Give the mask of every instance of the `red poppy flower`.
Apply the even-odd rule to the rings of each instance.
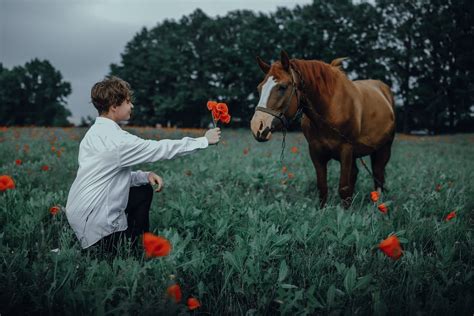
[[[293,153],[297,153],[298,152],[298,148],[295,146],[294,145],[291,149],[292,154]]]
[[[231,117],[228,112],[228,108],[226,104],[221,102],[222,103],[218,103],[214,101],[208,101],[207,104],[207,109],[211,111],[213,119],[216,122],[221,121],[226,124],[230,123]]]
[[[288,170],[286,166],[283,166],[282,169],[282,173],[286,173]]]
[[[216,110],[222,114],[228,114],[228,108],[226,104],[224,103],[218,103],[216,106]]]
[[[1,175],[0,178],[0,192],[3,192],[10,189],[15,189],[15,183],[14,181],[10,176],[6,175]]]
[[[379,211],[385,214],[387,214],[388,210],[388,207],[383,203],[378,206]]]
[[[402,249],[398,238],[394,235],[393,235],[391,236],[390,236],[379,244],[379,249],[392,259],[395,260],[399,259],[402,255]]]
[[[195,298],[189,298],[187,301],[187,305],[189,309],[190,310],[194,310],[200,307],[201,307],[201,305],[199,301]]]
[[[16,161],[15,159],[15,164],[17,165],[21,165],[22,164],[22,160],[21,159],[17,159]]]
[[[49,169],[49,166],[47,165],[43,165],[41,168],[41,170],[46,171],[50,170]]]
[[[218,121],[219,121],[221,115],[220,112],[216,111],[218,110],[213,109],[212,112],[213,120],[217,122]]]
[[[248,148],[244,148],[243,150],[243,154],[246,155],[249,153],[249,149]]]
[[[207,105],[208,110],[212,111],[213,110],[216,108],[217,104],[217,102],[213,101],[209,101],[208,100]]]
[[[176,303],[178,303],[180,302],[182,298],[182,294],[180,286],[177,284],[173,284],[167,288],[167,293],[169,297],[173,299]]]
[[[287,175],[289,179],[293,179],[295,177],[293,173],[289,172]]]
[[[60,210],[61,209],[57,206],[54,206],[49,209],[51,210],[49,210],[52,215],[56,215]]]
[[[451,212],[447,215],[445,219],[446,221],[450,221],[452,219],[456,217],[456,213],[457,212],[453,211]]]
[[[224,123],[226,124],[230,123],[231,117],[228,113],[222,113],[220,116],[220,120]]]
[[[171,245],[168,240],[162,237],[153,234],[148,232],[143,234],[143,244],[145,251],[147,257],[159,257],[166,256],[170,253],[171,249]]]
[[[380,195],[379,194],[377,191],[373,191],[370,193],[370,197],[371,199],[374,203],[378,201]]]

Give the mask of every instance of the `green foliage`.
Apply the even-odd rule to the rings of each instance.
[[[171,123],[178,126],[203,127],[211,121],[205,108],[206,100],[219,100],[227,102],[234,119],[231,124],[237,126],[249,121],[259,97],[255,87],[263,77],[254,58],[259,55],[269,62],[275,61],[283,48],[295,59],[316,59],[328,62],[339,57],[349,57],[343,68],[351,79],[380,79],[391,85],[396,94],[399,116],[399,129],[408,132],[413,129],[425,128],[437,133],[456,130],[473,131],[473,101],[474,65],[473,52],[474,35],[470,18],[474,9],[471,1],[404,1],[380,0],[373,4],[366,2],[314,0],[310,5],[298,6],[293,9],[281,8],[269,15],[242,10],[230,12],[226,15],[211,18],[199,9],[177,21],[165,21],[150,29],[143,28],[127,45],[120,63],[111,65],[111,73],[127,79],[137,91],[137,115],[132,118],[133,124],[150,125]]]
[[[0,313],[5,314],[33,313],[100,314],[185,314],[185,304],[174,304],[165,297],[170,275],[174,274],[183,291],[183,300],[192,295],[202,302],[199,312],[219,315],[238,314],[260,315],[369,314],[470,314],[474,305],[473,177],[473,135],[420,138],[397,135],[387,173],[388,192],[381,197],[389,207],[388,215],[381,214],[368,198],[373,183],[364,171],[360,172],[353,204],[348,210],[342,209],[337,193],[339,166],[335,161],[329,164],[330,199],[324,209],[318,207],[314,170],[302,134],[290,133],[287,137],[284,164],[296,177],[289,179],[279,160],[281,135],[275,135],[271,143],[257,144],[248,131],[223,131],[223,141],[217,146],[186,157],[137,167],[143,170],[153,170],[164,177],[165,189],[154,196],[151,212],[151,231],[169,239],[174,248],[168,257],[154,259],[132,256],[123,249],[116,258],[104,258],[93,252],[82,251],[62,211],[56,217],[48,213],[52,205],[65,205],[68,191],[76,173],[78,143],[86,129],[14,129],[1,132],[0,174],[12,175],[17,189],[0,193]],[[398,261],[391,261],[376,248],[379,242],[390,234],[397,234],[405,252]],[[203,131],[187,130],[133,129],[132,133],[156,139],[203,135]],[[447,223],[443,218],[454,209],[458,216]],[[51,144],[63,151],[60,158],[51,151]],[[51,166],[49,171],[40,171],[43,164]],[[298,153],[290,152],[292,146],[298,146]],[[16,165],[14,159],[22,159],[22,165]],[[22,150],[25,144],[29,145],[29,151]]]
[[[66,118],[72,114],[66,107],[66,98],[71,92],[71,85],[67,82],[63,81],[61,73],[54,68],[47,60],[42,61],[34,59],[23,66],[16,66],[11,70],[5,69],[0,63],[0,125],[66,126],[70,124]]]

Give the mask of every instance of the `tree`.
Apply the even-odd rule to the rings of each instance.
[[[70,124],[66,118],[71,115],[69,110],[65,108],[66,104],[66,98],[71,92],[71,87],[69,83],[62,81],[62,75],[47,61],[42,61],[35,59],[26,63],[24,67],[20,66],[14,67],[11,71],[0,66],[0,125],[26,125],[49,126],[64,126]]]

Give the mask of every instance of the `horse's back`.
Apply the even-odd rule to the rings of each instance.
[[[360,94],[360,101],[356,105],[360,106],[361,120],[361,131],[360,140],[362,143],[369,144],[372,146],[377,146],[392,139],[395,128],[395,116],[393,95],[389,87],[381,81],[377,80],[359,80],[353,82]]]

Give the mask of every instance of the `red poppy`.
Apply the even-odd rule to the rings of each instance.
[[[50,170],[49,169],[49,166],[47,165],[43,165],[41,168],[41,170],[46,171]]]
[[[447,215],[445,219],[446,221],[450,221],[452,219],[456,217],[456,213],[457,212],[453,211],[451,212]]]
[[[379,194],[377,191],[373,191],[370,193],[370,197],[371,199],[374,203],[378,201],[380,195]]]
[[[177,284],[173,284],[167,288],[167,293],[169,297],[173,299],[176,303],[178,303],[180,302],[182,298],[182,294],[180,286]]]
[[[52,215],[56,215],[60,210],[61,209],[57,206],[54,206],[49,209],[51,210],[49,210]]]
[[[51,148],[51,152],[52,150],[53,152],[57,150],[56,149],[55,146],[52,146]]]
[[[199,301],[195,298],[189,298],[187,301],[187,305],[189,309],[190,310],[194,310],[200,307],[201,307],[201,305]]]
[[[398,238],[394,235],[390,236],[379,244],[379,249],[385,253],[388,256],[394,260],[395,260],[399,259],[402,255],[402,249]]]
[[[218,103],[216,106],[216,110],[222,114],[228,114],[228,108],[226,104],[224,103]]]
[[[15,183],[14,181],[10,176],[6,175],[1,175],[0,178],[0,192],[3,192],[10,189],[15,189]]]
[[[172,248],[170,242],[166,239],[148,232],[143,234],[143,244],[145,251],[147,257],[158,257],[167,256],[170,252]]]
[[[231,117],[228,112],[228,108],[226,104],[221,102],[222,103],[218,103],[214,101],[208,101],[207,103],[207,107],[211,112],[214,121],[216,122],[220,121],[226,124],[230,123]]]
[[[209,101],[208,100],[207,105],[208,110],[212,111],[213,110],[216,108],[217,104],[217,102],[213,101]]]
[[[297,153],[298,152],[298,148],[295,146],[294,145],[291,149],[292,154],[293,153]]]
[[[385,214],[387,214],[388,210],[388,207],[383,203],[378,206],[379,211]]]
[[[22,164],[22,160],[21,159],[17,159],[16,161],[15,159],[15,164],[17,165],[21,165]]]
[[[435,191],[438,192],[440,192],[442,188],[443,187],[439,184],[438,183],[435,187]]]
[[[282,169],[282,173],[286,173],[288,170],[286,166],[283,166]]]
[[[288,173],[287,175],[289,179],[293,179],[295,177],[293,173],[289,172]]]
[[[227,124],[230,123],[231,117],[228,113],[224,113],[220,115],[220,119],[223,123]]]
[[[248,148],[244,148],[243,150],[243,154],[246,155],[249,153],[249,149]]]

